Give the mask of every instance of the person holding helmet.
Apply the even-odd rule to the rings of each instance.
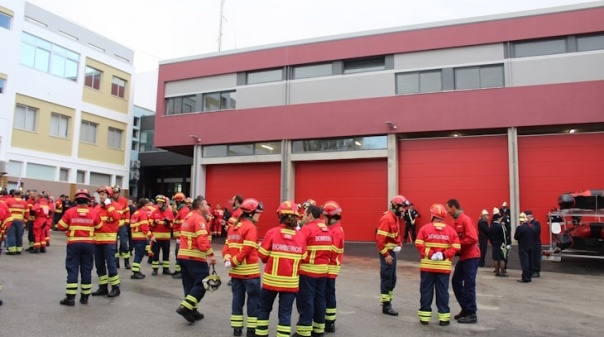
[[[121,191],[120,187],[117,184],[112,187],[113,192],[113,196],[112,196],[114,203],[112,204],[117,211],[121,214],[121,218],[119,222],[118,236],[119,240],[116,240],[116,247],[119,243],[119,250],[117,247],[115,256],[116,260],[116,267],[120,268],[119,258],[123,257],[125,269],[130,269],[130,258],[131,254],[130,241],[131,237],[130,228],[130,209],[128,206],[128,200],[120,195]]]
[[[333,251],[332,257],[328,266],[328,272],[325,295],[326,300],[325,332],[335,332],[336,310],[337,303],[336,298],[336,280],[340,271],[344,254],[344,231],[340,222],[342,210],[339,204],[334,201],[327,201],[322,207],[322,212],[325,222],[329,228],[332,235],[333,241],[332,247]]]
[[[489,214],[487,210],[483,209],[481,213],[481,216],[478,222],[479,241],[480,257],[479,263],[478,267],[485,267],[485,261],[488,242],[489,236]]]
[[[149,226],[148,210],[146,208],[149,200],[145,198],[141,198],[138,202],[136,211],[131,215],[130,224],[135,255],[133,261],[131,279],[144,279],[145,275],[140,272],[141,265],[140,264],[145,255],[146,251],[147,239],[154,243],[156,240],[152,232],[150,231]]]
[[[518,220],[520,224],[516,228],[514,236],[514,239],[518,241],[518,253],[522,271],[521,279],[518,279],[517,282],[524,283],[528,283],[532,281],[533,267],[533,253],[535,238],[535,233],[529,220],[525,213],[523,212],[519,214]]]
[[[203,282],[209,275],[209,269],[208,264],[214,266],[216,262],[212,248],[208,239],[208,227],[201,213],[203,201],[199,199],[195,199],[192,204],[192,209],[189,216],[183,221],[179,231],[180,248],[177,256],[178,262],[181,267],[181,276],[185,298],[175,311],[190,323],[203,319],[204,315],[197,310],[200,302],[206,292]],[[184,196],[181,201],[184,202]]]
[[[304,226],[300,229],[300,234],[306,238],[306,245],[309,253],[306,258],[301,261],[300,266],[300,287],[296,301],[297,309],[300,315],[296,328],[295,337],[305,336],[323,336],[325,328],[326,302],[325,296],[328,272],[330,263],[334,253],[333,247],[333,237],[331,231],[321,219],[321,209],[315,205],[309,205],[305,211],[303,220]]]
[[[299,262],[307,256],[306,238],[295,229],[298,223],[298,205],[292,201],[284,201],[277,210],[279,225],[270,229],[266,234],[258,252],[259,258],[265,263],[265,267],[262,279],[262,287],[259,304],[257,326],[255,332],[256,337],[268,337],[269,317],[276,297],[279,296],[277,337],[289,337],[291,333],[291,318],[293,303],[299,288]]]
[[[231,326],[234,330],[234,336],[241,336],[244,323],[243,307],[247,293],[247,318],[246,323],[247,329],[246,336],[254,337],[257,321],[257,314],[260,292],[260,269],[258,261],[258,237],[256,225],[263,210],[263,205],[255,199],[249,198],[243,201],[240,206],[241,214],[235,224],[229,227],[226,240],[222,250],[225,266],[228,270],[231,278],[232,302],[232,307],[230,320]]]
[[[152,253],[153,257],[152,262],[152,276],[156,276],[158,274],[159,264],[159,252],[162,251],[162,275],[171,275],[169,258],[170,250],[171,231],[174,218],[174,214],[169,207],[169,198],[163,195],[157,195],[155,199],[157,207],[156,207],[151,215],[150,222],[153,234],[157,241],[152,246]]]
[[[421,277],[420,288],[420,308],[418,312],[420,322],[425,325],[429,323],[432,311],[431,307],[433,299],[434,293],[436,293],[436,304],[438,311],[439,326],[445,326],[450,324],[449,292],[448,293],[449,281],[449,277],[451,272],[453,259],[461,248],[459,238],[453,227],[447,226],[444,221],[447,214],[445,207],[441,204],[433,204],[430,208],[431,222],[423,226],[419,232],[415,244],[420,254],[420,273]]]
[[[402,245],[402,240],[400,228],[400,220],[409,205],[407,198],[401,195],[397,195],[390,200],[390,209],[382,215],[378,223],[376,234],[376,243],[380,258],[380,286],[382,309],[383,314],[397,316],[399,313],[392,308],[393,291],[396,285],[397,278],[396,273],[396,254],[401,251]]]
[[[75,194],[75,201],[76,205],[66,211],[58,224],[59,231],[65,231],[68,238],[67,243],[67,251],[66,262],[67,278],[66,297],[60,301],[60,305],[74,306],[78,287],[78,275],[81,275],[80,303],[87,304],[92,287],[91,274],[93,266],[94,254],[94,232],[102,227],[103,223],[98,213],[89,206],[90,195],[87,189],[78,189]]]
[[[508,235],[505,226],[500,222],[501,216],[498,209],[495,207],[491,224],[489,228],[489,238],[492,248],[492,258],[494,262],[494,267],[495,276],[503,277],[507,277],[506,266],[505,260],[508,252],[508,244],[509,246]]]
[[[463,212],[457,199],[449,199],[446,204],[447,213],[451,215],[454,220],[453,226],[459,237],[461,246],[459,260],[456,265],[452,278],[452,285],[455,296],[461,307],[461,312],[454,317],[459,323],[468,324],[477,323],[476,288],[476,277],[478,265],[480,257],[480,251],[477,245],[478,241],[478,236],[476,227],[471,218]]]
[[[99,286],[97,290],[92,293],[92,296],[106,296],[112,298],[120,295],[120,280],[115,259],[117,235],[122,214],[116,208],[116,203],[113,199],[113,189],[109,186],[101,186],[96,191],[99,195],[100,203],[96,205],[95,210],[101,218],[102,222],[102,227],[96,231],[94,240],[95,246],[95,263],[97,274],[99,278]],[[111,284],[111,291],[110,293],[108,287]]]
[[[180,240],[180,232],[181,226],[190,211],[189,207],[186,204],[186,197],[184,193],[178,192],[173,197],[176,207],[176,213],[173,224],[173,235],[176,239],[175,250],[175,256],[179,256]],[[172,277],[176,279],[181,279],[181,267],[177,258],[175,265],[175,270]]]

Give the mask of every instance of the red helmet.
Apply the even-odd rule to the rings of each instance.
[[[101,186],[95,191],[98,193],[104,192],[109,196],[107,197],[112,197],[114,193],[114,191],[112,187],[108,186]]]
[[[409,206],[410,204],[407,198],[401,195],[397,195],[392,198],[391,203],[394,209],[400,206]]]
[[[283,215],[292,215],[299,216],[298,209],[298,207],[296,203],[292,201],[284,201],[279,207],[277,210],[277,213],[279,217]]]
[[[257,200],[252,198],[249,198],[244,200],[240,206],[241,210],[246,213],[252,213],[261,212],[263,211],[263,207],[262,203]]]
[[[306,209],[307,208],[311,205],[317,205],[316,201],[313,199],[309,199],[307,200],[303,203],[302,204],[302,208]]]
[[[74,200],[75,199],[83,199],[90,200],[90,195],[87,189],[78,189],[75,194]]]
[[[186,197],[184,193],[180,192],[179,192],[175,194],[173,198],[175,201],[180,202],[184,201]]]
[[[334,201],[328,201],[323,205],[322,209],[322,213],[325,215],[329,216],[333,216],[341,214],[342,210],[338,203]]]
[[[436,218],[445,219],[445,218],[447,214],[446,208],[441,204],[433,204],[430,208],[430,212],[432,216]]]

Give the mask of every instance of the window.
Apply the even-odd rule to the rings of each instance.
[[[98,90],[100,90],[100,86],[102,73],[100,70],[87,66],[86,65],[85,76],[85,86]]]
[[[209,93],[203,94],[203,111],[211,111],[231,109],[236,109],[236,91],[226,91],[222,92]]]
[[[31,163],[27,163],[26,168],[26,177],[29,178],[45,180],[50,180],[54,181],[56,178],[55,173],[56,175],[56,167]]]
[[[283,80],[283,69],[279,69],[265,70],[262,71],[248,72],[246,78],[246,84],[254,84],[270,82],[275,82]]]
[[[125,91],[126,81],[118,77],[113,76],[111,94],[118,97],[123,98],[125,97]]]
[[[251,144],[236,144],[228,145],[228,150],[227,155],[230,156],[254,155],[254,145],[253,143]]]
[[[123,131],[119,129],[111,127],[109,127],[108,130],[108,142],[107,146],[110,148],[119,149],[121,149],[122,137],[122,135]]]
[[[83,120],[81,124],[80,141],[92,144],[96,144],[97,136],[97,130],[98,124]]]
[[[351,151],[366,150],[387,149],[387,136],[370,136],[368,137],[341,138],[333,139],[321,139],[309,140],[293,141],[292,146],[292,152],[295,153],[318,152],[329,151]]]
[[[278,142],[274,142],[256,143],[255,146],[255,154],[258,155],[280,154],[281,154],[281,143],[279,140]]]
[[[604,49],[604,34],[598,34],[596,35],[591,35],[577,36],[577,50],[581,52],[583,51],[600,50]]]
[[[38,114],[38,109],[33,108],[28,106],[18,104],[16,107],[14,122],[14,128],[30,131],[36,131],[37,120]]]
[[[297,66],[293,67],[293,79],[311,78],[312,77],[328,76],[333,74],[333,69],[332,63],[325,63],[323,64],[318,64]]]
[[[214,145],[210,146],[203,146],[202,155],[204,157],[223,157],[227,156],[227,146],[225,145]]]
[[[562,38],[551,39],[545,40],[540,40],[521,42],[513,42],[513,51],[514,57],[525,57],[556,54],[563,53],[567,52],[566,43],[566,38],[562,37]]]
[[[6,84],[6,80],[2,78],[0,78],[0,94],[4,93],[4,89]]]
[[[455,90],[502,87],[504,86],[503,65],[489,65],[487,66],[481,66],[457,68],[454,69],[455,83]]]
[[[134,117],[133,122],[133,126],[136,127],[140,127],[140,123],[141,119],[140,117]]]
[[[74,81],[76,81],[80,55],[72,51],[47,41],[34,36],[27,33],[23,33],[21,47],[20,63],[26,66],[48,73]]]
[[[12,17],[5,13],[1,12],[0,13],[0,27],[10,30],[11,26]]]
[[[50,131],[50,135],[63,138],[68,138],[68,129],[70,118],[67,116],[52,112],[51,115]]]
[[[68,182],[69,178],[69,169],[65,168],[60,168],[59,175],[59,181],[66,182]]]
[[[94,172],[90,172],[90,185],[101,186],[106,185],[104,186],[111,185],[111,176],[106,174],[98,173]]]
[[[396,79],[397,94],[409,94],[433,92],[437,92],[442,90],[442,70],[432,70],[430,71],[413,72],[407,73],[397,74]]]
[[[118,186],[122,186],[123,182],[123,176],[116,176],[116,185]]]
[[[280,140],[275,142],[249,143],[241,144],[218,145],[203,146],[203,152],[202,156],[207,158],[212,157],[242,156],[249,155],[260,155],[281,154],[281,144]]]
[[[198,106],[197,101],[197,95],[189,95],[191,96],[174,97],[166,99],[166,115],[173,115],[178,114],[191,113],[200,109],[195,108]]]
[[[85,177],[86,173],[87,172],[78,170],[76,176],[76,182],[79,183],[85,183]]]
[[[344,74],[350,74],[364,72],[384,70],[386,69],[385,60],[385,56],[373,58],[353,60],[344,61]]]

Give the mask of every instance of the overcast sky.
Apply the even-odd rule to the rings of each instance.
[[[222,50],[226,50],[354,32],[471,17],[590,2],[586,0],[226,0],[223,7]],[[221,0],[25,0],[109,38],[135,51],[134,63],[137,73],[147,73],[157,69],[159,61],[214,52],[218,51],[220,7]],[[154,80],[141,74],[136,81],[140,84],[135,93],[135,104],[155,110],[154,88],[142,88],[142,83]]]

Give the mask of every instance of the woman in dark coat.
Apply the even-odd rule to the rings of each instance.
[[[506,239],[507,235],[505,230],[505,226],[500,223],[501,216],[498,212],[493,214],[491,226],[489,228],[489,239],[491,243],[492,249],[492,259],[494,260],[495,268],[495,276],[506,277],[508,276],[505,270],[506,265],[505,260],[505,255],[507,255],[507,248],[508,244]]]

